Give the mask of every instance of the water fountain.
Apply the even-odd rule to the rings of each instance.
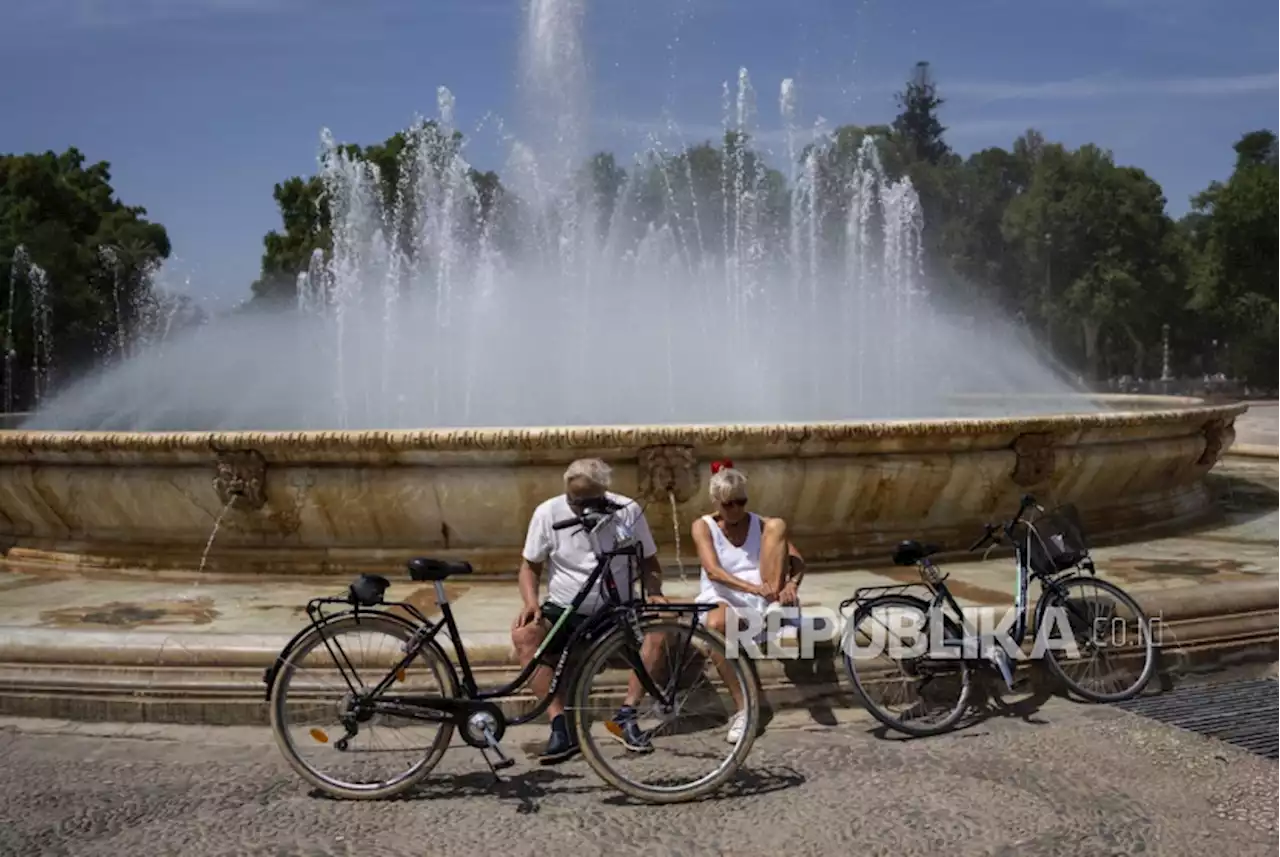
[[[4,403],[2,416],[7,417],[13,414],[16,401],[17,369],[16,325],[20,323],[18,296],[24,289],[28,300],[31,329],[31,399],[36,408],[42,403],[48,388],[53,355],[52,316],[47,273],[32,261],[25,247],[19,244],[15,249],[11,264],[7,307],[14,309],[6,313],[6,324],[4,346]]]
[[[9,562],[57,561],[73,552],[78,563],[275,571],[393,567],[413,552],[463,553],[483,568],[510,570],[532,504],[558,489],[558,473],[572,457],[598,454],[617,464],[621,489],[649,499],[656,531],[703,508],[700,461],[727,453],[751,472],[757,504],[790,519],[808,555],[846,559],[919,534],[953,543],[1028,490],[1077,502],[1110,530],[1201,515],[1209,506],[1200,478],[1231,440],[1235,410],[1170,399],[1154,412],[1115,411],[1075,392],[1029,355],[1011,328],[982,318],[977,329],[927,290],[921,267],[923,213],[910,182],[889,180],[872,137],[850,152],[820,128],[802,134],[794,82],[779,87],[789,184],[782,189],[749,146],[756,124],[756,92],[744,68],[726,89],[726,138],[718,148],[655,148],[643,156],[607,209],[582,174],[587,80],[580,37],[582,0],[533,0],[528,11],[522,78],[536,126],[526,141],[513,141],[503,179],[510,192],[487,210],[455,131],[453,96],[441,87],[435,120],[412,125],[392,196],[374,166],[349,158],[326,131],[319,168],[329,201],[334,246],[298,274],[298,312],[229,319],[151,349],[118,348],[128,359],[64,392],[0,442],[0,465],[11,487],[0,495],[0,517],[17,541]],[[222,535],[211,550],[205,542],[216,518]]]

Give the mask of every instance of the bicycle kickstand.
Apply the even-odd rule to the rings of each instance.
[[[507,756],[504,752],[490,729],[485,726],[483,734],[488,747],[480,751],[490,769],[497,784],[503,782],[497,771],[507,769],[515,764],[514,760]],[[490,759],[490,751],[495,755],[495,760]]]

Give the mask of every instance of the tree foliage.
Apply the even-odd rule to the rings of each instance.
[[[333,239],[327,187],[321,175],[306,178],[292,177],[274,187],[273,196],[280,211],[283,231],[273,230],[265,236],[260,278],[250,287],[258,305],[290,304],[296,300],[297,275],[308,268],[315,250],[330,251]],[[402,216],[398,223],[383,224],[396,247],[412,248],[412,243],[397,239],[415,227],[417,213],[413,209],[415,184],[427,170],[438,176],[452,164],[462,145],[462,133],[454,131],[446,140],[435,122],[427,121],[393,135],[381,143],[362,147],[356,144],[342,144],[330,156],[346,162],[367,165],[377,175],[383,212],[398,210]],[[501,202],[502,188],[496,173],[467,168],[467,177],[474,192],[475,217],[482,221],[490,217]],[[427,153],[419,160],[414,159],[419,153]],[[398,229],[402,235],[391,235]]]
[[[1277,382],[1277,280],[1277,244],[1280,240],[1280,210],[1276,135],[1269,131],[1256,131],[1243,135],[1234,147],[1237,154],[1236,168],[1225,183],[1214,183],[1196,198],[1184,228],[1194,252],[1191,307],[1203,315],[1198,324],[1208,342],[1201,340],[1200,348],[1222,352],[1224,365],[1232,373],[1273,389]]]
[[[15,399],[18,406],[28,405],[33,397],[33,352],[35,345],[31,286],[25,282],[10,284],[17,247],[24,247],[31,260],[46,272],[50,288],[48,307],[52,338],[51,361],[55,371],[66,377],[88,368],[101,354],[111,351],[122,330],[131,331],[151,301],[147,271],[169,255],[170,243],[164,227],[145,218],[145,208],[123,204],[112,189],[109,163],[87,163],[83,153],[71,147],[63,153],[0,155],[0,308],[3,312],[0,336],[12,328],[14,341],[7,344],[16,366]],[[102,247],[113,247],[114,264],[105,259]]]

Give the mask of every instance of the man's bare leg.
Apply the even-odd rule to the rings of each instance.
[[[646,633],[641,649],[641,659],[644,666],[653,682],[659,685],[664,679],[659,670],[664,641],[664,635],[657,632]],[[624,699],[624,706],[635,708],[648,692],[644,687],[638,675],[633,669],[629,679],[627,693]]]
[[[537,649],[541,645],[549,631],[549,624],[545,619],[540,622],[519,628],[514,631],[512,637],[519,663],[523,669],[532,661]],[[553,670],[549,665],[541,664],[535,670],[530,682],[531,688],[539,698],[545,697],[549,689]],[[558,689],[547,710],[548,716],[552,719],[564,712],[563,686]]]

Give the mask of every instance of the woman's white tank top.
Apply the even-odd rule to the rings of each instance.
[[[702,516],[710,530],[719,563],[724,570],[734,576],[759,585],[762,581],[759,568],[762,528],[761,518],[754,513],[749,513],[750,519],[747,538],[741,547],[733,545],[712,515]],[[713,586],[704,569],[701,575],[701,586],[704,591]]]

